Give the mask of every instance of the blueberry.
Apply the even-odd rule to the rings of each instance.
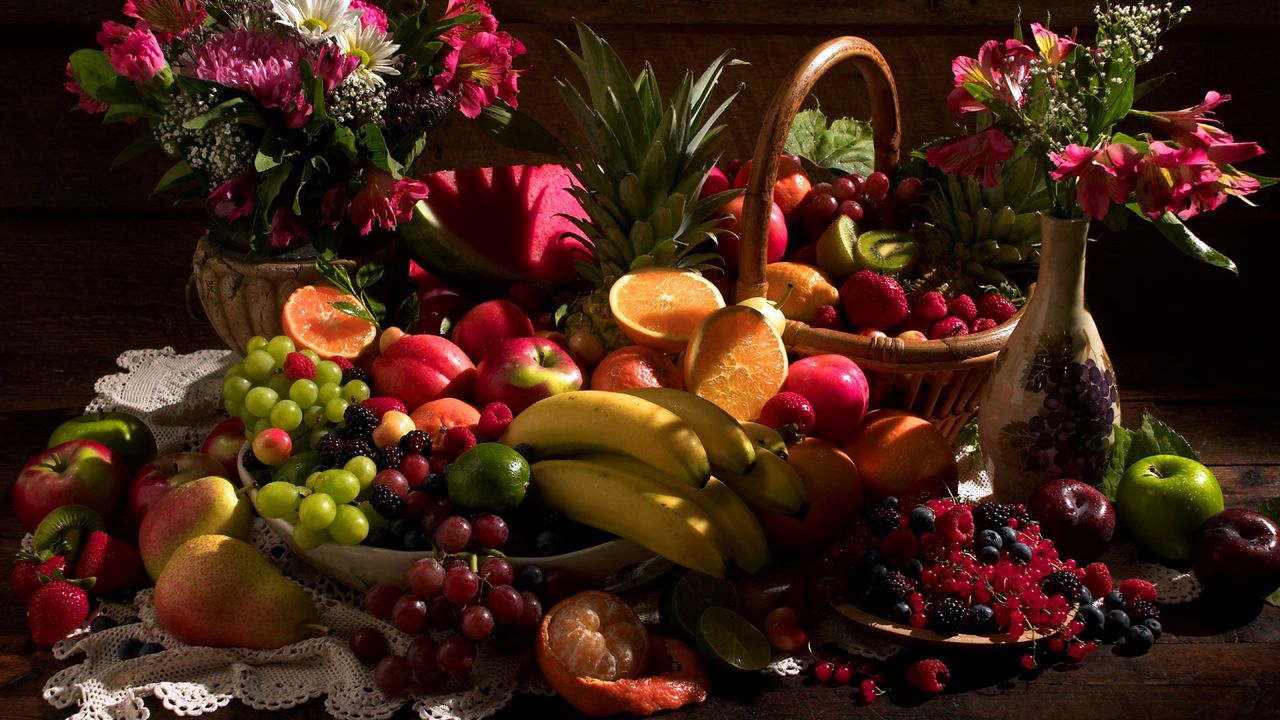
[[[921,534],[934,531],[936,517],[934,512],[929,508],[925,506],[918,506],[913,508],[909,515],[909,525],[912,531],[917,534]]]
[[[143,645],[142,641],[136,638],[127,638],[121,642],[117,652],[117,657],[121,660],[130,660],[138,656],[140,650]]]
[[[1103,629],[1105,623],[1106,617],[1102,610],[1092,604],[1081,608],[1079,615],[1087,630],[1095,634]]]
[[[1154,645],[1155,641],[1154,635],[1150,628],[1142,624],[1138,624],[1129,627],[1125,633],[1125,644],[1134,652],[1138,654],[1145,653]]]
[[[1094,598],[1088,588],[1082,586],[1080,590],[1080,606],[1091,605],[1094,603]]]
[[[880,501],[880,506],[897,509],[899,506],[899,499],[895,496],[886,496]]]
[[[1107,637],[1113,639],[1119,638],[1125,634],[1131,625],[1131,621],[1128,615],[1124,610],[1115,609],[1107,612],[1105,620],[1104,630]]]
[[[535,590],[543,584],[544,578],[544,574],[542,568],[536,565],[528,565],[521,567],[515,579],[516,588],[524,590]]]
[[[427,476],[423,483],[422,488],[426,492],[433,498],[442,498],[447,497],[447,477],[442,473],[435,473]]]
[[[923,564],[919,559],[911,558],[902,563],[900,567],[901,572],[908,577],[917,577],[923,571]]]
[[[413,527],[401,535],[403,545],[406,550],[411,551],[419,551],[427,549],[430,544],[419,528]]]
[[[975,604],[970,609],[970,621],[974,629],[979,630],[989,630],[994,621],[994,613],[991,607],[981,604]]]
[[[91,622],[90,629],[91,633],[95,633],[118,626],[118,622],[114,619],[106,615],[99,615]]]
[[[137,657],[141,657],[152,654],[155,654],[163,651],[164,647],[158,643],[151,642],[141,645],[137,652]]]
[[[975,541],[977,548],[993,547],[998,550],[1003,546],[1003,542],[999,533],[994,530],[987,529],[979,532]]]
[[[870,581],[874,583],[884,580],[887,576],[888,570],[886,566],[882,564],[876,564],[870,568],[869,577]]]
[[[1113,590],[1106,595],[1103,600],[1103,607],[1107,610],[1123,609],[1126,604],[1126,600],[1121,592]]]
[[[980,548],[977,555],[979,560],[982,564],[994,564],[1000,560],[1000,552],[998,548],[990,546]]]
[[[1030,562],[1032,558],[1032,552],[1029,546],[1020,542],[1012,544],[1009,548],[1009,555],[1012,560],[1025,564]]]
[[[909,605],[904,602],[897,602],[890,610],[889,615],[889,619],[895,622],[902,623],[909,623],[912,615],[912,611]]]
[[[1018,542],[1018,538],[1017,531],[1013,528],[1006,526],[999,528],[999,533],[1001,537],[1003,544],[1007,546]]]
[[[1147,618],[1142,621],[1141,625],[1147,627],[1155,640],[1159,640],[1163,633],[1162,625],[1158,619],[1152,618]]]
[[[535,539],[535,548],[539,555],[544,556],[550,556],[560,554],[562,550],[562,544],[557,534],[551,530],[544,530],[539,532]]]
[[[410,529],[419,527],[419,522],[411,519],[402,517],[391,522],[389,526],[389,532],[396,537],[403,537]]]

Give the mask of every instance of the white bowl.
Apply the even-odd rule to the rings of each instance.
[[[293,540],[293,525],[284,520],[263,518],[266,525],[289,546],[291,550],[314,568],[357,590],[364,590],[378,583],[405,585],[408,567],[418,559],[432,555],[431,551],[405,551],[362,545],[348,546],[330,542],[311,549],[301,549]],[[608,591],[618,591],[648,582],[672,567],[671,563],[632,541],[617,539],[596,546],[554,556],[538,557],[508,557],[516,569],[526,565],[538,565],[544,570],[565,570],[584,580],[600,584]],[[238,473],[243,486],[250,489],[250,498],[256,502],[256,482],[243,463],[244,454],[250,446],[246,443],[238,459]]]

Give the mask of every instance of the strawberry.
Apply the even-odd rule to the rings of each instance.
[[[964,321],[966,324],[974,322],[978,316],[978,312],[977,307],[972,297],[966,294],[962,294],[952,299],[947,308],[947,315],[957,317]],[[983,314],[987,317],[992,316]]]
[[[495,439],[500,437],[513,420],[512,410],[505,404],[501,402],[493,402],[486,405],[481,412],[476,431],[479,435]]]
[[[27,602],[35,591],[40,587],[41,583],[39,576],[52,577],[55,572],[65,572],[67,564],[66,558],[61,555],[55,555],[43,560],[37,555],[29,553],[20,553],[13,566],[10,577],[13,588],[23,602]]]
[[[887,330],[901,324],[909,314],[908,302],[902,288],[894,278],[863,269],[850,277],[840,289],[840,299],[845,316],[853,327]]]
[[[979,317],[970,325],[970,333],[978,333],[995,328],[998,325],[994,319],[983,317]]]
[[[76,578],[96,578],[92,587],[94,595],[101,597],[108,596],[120,590],[141,588],[147,584],[147,576],[138,552],[133,546],[102,531],[91,532],[74,569]]]
[[[929,291],[920,296],[913,309],[912,314],[924,320],[933,321],[939,321],[947,315],[947,302],[941,293],[937,291]]]
[[[927,334],[930,340],[936,340],[965,335],[969,334],[969,329],[964,320],[955,316],[948,316],[932,325]]]
[[[816,420],[815,411],[808,399],[799,393],[788,391],[784,391],[777,394],[768,400],[761,410],[759,418],[760,423],[772,428],[778,429],[788,425],[794,425],[797,432],[803,434],[811,430]]]
[[[28,601],[27,616],[34,643],[38,649],[47,649],[83,624],[89,613],[89,598],[85,590],[75,583],[62,579],[62,572],[56,572],[53,579],[37,588]]]
[[[1012,302],[995,292],[988,292],[979,297],[976,306],[980,317],[988,317],[1000,324],[1011,318],[1018,311]]]
[[[385,413],[391,411],[396,411],[407,414],[408,411],[404,403],[396,398],[385,396],[367,398],[360,404],[370,411],[380,421]]]

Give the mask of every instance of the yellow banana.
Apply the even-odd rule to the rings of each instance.
[[[734,417],[714,403],[692,393],[668,388],[635,388],[621,392],[652,402],[669,410],[684,420],[694,429],[706,451],[713,473],[727,471],[741,474],[749,471],[756,461],[755,447],[750,438]]]
[[[647,400],[621,393],[585,390],[563,393],[541,400],[519,414],[511,423],[502,439],[508,446],[531,445],[537,458],[570,457],[587,453],[615,453],[640,459],[692,487],[701,487],[710,475],[710,466],[706,451],[695,430],[675,413]]]
[[[703,505],[717,522],[725,537],[734,563],[747,572],[754,573],[769,562],[769,547],[761,525],[747,504],[726,485],[713,476],[699,493],[704,501]]]
[[[742,428],[757,446],[766,450],[784,459],[787,459],[787,449],[785,441],[781,434],[776,430],[760,423],[748,421],[740,424]]]
[[[747,503],[758,508],[796,516],[807,502],[807,495],[802,480],[793,468],[786,461],[771,453],[758,453],[757,463],[750,473],[743,475],[724,474],[716,476]]]

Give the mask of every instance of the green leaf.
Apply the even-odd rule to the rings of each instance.
[[[1096,137],[1104,136],[1110,133],[1114,125],[1124,119],[1132,107],[1134,100],[1135,93],[1133,73],[1128,73],[1121,84],[1109,85],[1101,116],[1096,122],[1090,125],[1091,132]]]
[[[156,115],[148,106],[138,103],[116,103],[110,105],[103,115],[102,123],[109,124],[150,117]]]
[[[176,163],[164,174],[150,193],[154,195],[169,189],[181,183],[190,181],[195,179],[194,171],[185,160]]]
[[[365,124],[358,129],[356,137],[360,147],[364,148],[369,155],[369,161],[375,167],[390,173],[398,180],[402,175],[402,166],[392,157],[380,128],[372,124]]]
[[[256,172],[265,172],[281,164],[285,155],[285,145],[275,132],[266,132],[259,143],[254,162]]]
[[[359,305],[344,301],[330,302],[330,306],[344,314],[364,320],[376,326],[377,322],[366,309]]]
[[[1160,87],[1167,80],[1174,75],[1172,72],[1167,72],[1139,83],[1134,87],[1133,94],[1133,103],[1142,99],[1151,92]]]
[[[420,314],[420,307],[419,298],[416,292],[411,291],[407,295],[398,308],[396,319],[398,327],[406,330],[406,332],[412,332],[417,328]]]
[[[1161,217],[1153,220],[1155,226],[1173,245],[1187,255],[1202,262],[1217,267],[1228,270],[1234,274],[1239,274],[1236,264],[1229,258],[1202,241],[1188,229],[1178,217],[1171,212],[1166,211]]]
[[[848,174],[868,175],[874,171],[874,152],[871,123],[848,118],[835,119],[828,127],[825,117],[819,108],[814,108],[797,114],[788,134],[784,149],[788,152],[800,155],[816,165]]]
[[[1263,501],[1258,507],[1258,511],[1275,521],[1280,522],[1280,496]]]
[[[1253,178],[1259,182],[1259,187],[1262,188],[1274,185],[1280,182],[1280,178],[1269,177],[1246,171],[1241,171],[1243,174]]]
[[[1114,426],[1115,440],[1107,466],[1103,473],[1099,489],[1109,500],[1114,501],[1120,480],[1128,466],[1128,456],[1133,438],[1129,431],[1117,424]]]
[[[1274,606],[1280,606],[1280,588],[1279,588],[1266,597],[1266,602]]]
[[[159,144],[152,134],[148,133],[139,137],[119,153],[110,165],[110,169],[113,170],[122,165],[152,149],[158,148]]]
[[[352,284],[351,279],[345,267],[337,264],[325,259],[321,258],[316,261],[315,266],[317,270],[329,281],[332,286],[352,296],[356,296],[356,291]]]
[[[529,116],[500,103],[496,103],[484,108],[478,120],[480,128],[497,142],[513,150],[535,152],[550,155],[559,155],[564,149],[563,144],[546,128]]]
[[[1170,454],[1199,461],[1200,457],[1184,438],[1167,425],[1148,413],[1144,413],[1143,421],[1138,429],[1132,433],[1132,443],[1127,454],[1128,465],[1154,455]]]
[[[71,54],[70,61],[73,78],[85,93],[95,100],[106,102],[100,95],[103,87],[113,82],[117,77],[105,53],[99,50],[82,49]]]
[[[354,283],[355,287],[361,290],[368,289],[378,281],[384,274],[384,268],[382,264],[377,262],[369,262],[362,266],[358,269]]]
[[[256,214],[264,223],[268,219],[275,202],[292,171],[292,163],[286,162],[273,168],[265,173],[255,190],[256,196]]]
[[[208,111],[183,123],[185,129],[196,130],[203,129],[213,123],[225,120],[234,120],[242,124],[258,127],[266,127],[255,106],[243,97],[236,97],[216,105]]]

